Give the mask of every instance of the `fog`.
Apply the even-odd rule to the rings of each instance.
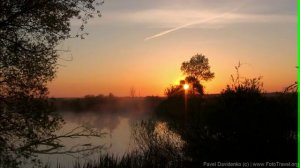
[[[57,163],[64,167],[72,167],[76,161],[80,161],[82,163],[89,161],[97,160],[100,154],[107,154],[105,153],[113,154],[120,157],[134,149],[132,135],[132,128],[134,124],[140,121],[149,119],[154,113],[155,108],[163,98],[156,97],[136,98],[118,98],[110,96],[87,96],[83,98],[54,99],[52,100],[55,107],[56,112],[60,113],[66,123],[63,126],[56,134],[63,134],[79,126],[83,126],[96,129],[100,132],[105,133],[103,137],[99,138],[92,137],[84,137],[73,139],[66,139],[62,140],[63,143],[68,149],[79,144],[103,145],[104,146],[102,150],[86,157],[82,157],[82,155],[76,154],[71,156],[69,155],[41,155],[40,157],[44,163],[48,163],[50,167],[56,167]]]

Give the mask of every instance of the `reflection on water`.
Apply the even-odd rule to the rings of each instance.
[[[138,113],[134,112],[116,113],[111,113],[83,112],[77,113],[73,112],[62,112],[63,117],[66,123],[62,129],[57,133],[59,134],[67,132],[81,125],[87,126],[91,128],[95,128],[102,132],[106,133],[102,138],[90,137],[84,137],[72,139],[68,139],[61,141],[68,149],[80,144],[103,145],[105,146],[101,151],[101,153],[97,152],[84,158],[81,154],[67,155],[41,155],[40,157],[43,163],[48,163],[51,167],[56,168],[58,164],[63,167],[73,167],[75,162],[78,161],[82,163],[89,161],[97,161],[100,154],[110,153],[116,156],[122,156],[125,154],[137,149],[133,136],[132,132],[132,128],[140,121],[149,119],[150,117],[149,113]],[[169,130],[166,123],[158,122],[155,126],[154,133],[162,140],[166,143],[176,146],[178,148],[182,148],[183,144],[179,135]]]
[[[81,113],[63,112],[63,116],[67,124],[66,125],[65,129],[70,125],[81,125],[85,125],[92,128],[96,128],[102,132],[108,133],[104,138],[103,137],[100,141],[104,142],[108,148],[105,152],[113,153],[118,155],[122,155],[130,150],[129,147],[131,136],[131,126],[135,123],[142,120],[147,120],[150,116],[149,114],[143,113],[129,112],[121,113],[107,113],[87,112]],[[99,142],[99,139],[96,140]]]
[[[95,128],[102,132],[106,133],[102,138],[92,137],[83,137],[71,139],[63,139],[62,142],[67,148],[71,148],[77,145],[82,144],[90,144],[94,146],[99,145],[105,145],[101,152],[102,153],[109,153],[114,154],[118,156],[122,156],[126,153],[130,152],[131,130],[131,124],[141,120],[147,119],[148,115],[140,113],[137,116],[136,113],[125,113],[121,115],[108,113],[86,112],[77,113],[71,112],[62,112],[63,117],[66,123],[63,127],[57,134],[62,134],[68,132],[73,129],[79,126],[83,125],[91,128]],[[74,166],[75,161],[85,162],[91,160],[97,160],[100,153],[97,152],[87,157],[83,157],[81,154],[67,155],[43,155],[39,156],[44,163],[48,163],[52,167],[57,167],[57,163],[64,167],[70,167]]]
[[[170,130],[166,122],[157,122],[155,126],[154,133],[161,139],[167,143],[168,143],[172,146],[178,149],[179,152],[183,147],[184,145],[184,142],[181,137],[181,136],[174,132]]]

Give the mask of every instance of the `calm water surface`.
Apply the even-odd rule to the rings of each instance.
[[[106,134],[101,138],[87,138],[65,139],[61,142],[68,147],[77,146],[75,145],[81,144],[104,145],[104,149],[100,151],[102,154],[109,153],[119,156],[121,156],[131,151],[133,143],[131,129],[134,124],[139,121],[148,119],[150,115],[148,114],[136,112],[116,113],[103,113],[91,112],[88,111],[84,112],[77,113],[73,112],[62,112],[63,117],[66,123],[63,127],[58,133],[59,134],[66,133],[79,126],[83,125],[87,126],[91,128],[94,128]],[[98,152],[87,157],[82,157],[82,155],[74,154],[76,155],[71,156],[63,154],[55,155],[43,155],[39,156],[43,163],[49,163],[51,167],[57,167],[57,163],[66,168],[73,166],[75,161],[80,160],[81,164],[87,161],[96,160],[99,156]]]

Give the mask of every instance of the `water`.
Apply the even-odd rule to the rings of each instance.
[[[98,140],[98,141],[106,144],[106,147],[111,146],[110,148],[105,151],[119,155],[122,155],[127,152],[128,152],[129,148],[129,144],[131,135],[131,125],[140,120],[147,118],[144,116],[135,117],[130,114],[125,115],[111,114],[99,114],[91,112],[86,112],[81,114],[68,113],[64,113],[64,118],[66,121],[67,125],[71,125],[75,126],[82,125],[87,125],[88,127],[95,128],[99,131],[106,133],[106,135],[102,138],[91,138],[94,140]],[[97,143],[96,141],[91,143]]]
[[[112,154],[120,157],[131,152],[133,150],[144,151],[136,144],[142,144],[135,141],[133,133],[136,123],[145,120],[152,118],[155,107],[160,103],[162,99],[153,97],[145,98],[114,98],[97,96],[99,97],[89,97],[78,99],[59,99],[55,101],[55,105],[59,113],[63,116],[65,123],[61,129],[55,134],[62,135],[70,131],[79,126],[85,126],[89,128],[97,130],[98,132],[105,133],[102,137],[95,137],[65,138],[60,142],[65,146],[64,150],[74,150],[74,147],[82,147],[93,147],[102,145],[101,150],[88,155],[82,155],[82,153],[72,153],[71,155],[63,154],[41,154],[37,156],[42,162],[43,165],[47,164],[51,168],[63,167],[64,168],[73,168],[75,163],[78,162],[82,165],[87,162],[93,162],[98,161],[101,154]],[[154,122],[155,124],[155,141],[159,142],[159,145],[172,144],[182,146],[180,138],[177,134],[170,132],[166,124]],[[143,130],[140,132],[144,135],[148,132]],[[33,167],[30,164],[22,167]],[[146,140],[153,138],[151,134]]]
[[[86,126],[90,128],[94,128],[98,131],[105,134],[102,138],[96,137],[88,138],[84,137],[72,139],[63,139],[62,143],[66,146],[66,149],[69,149],[79,144],[90,144],[94,146],[101,145],[105,145],[101,151],[102,155],[108,153],[113,154],[117,156],[122,156],[127,153],[128,153],[133,149],[132,147],[133,143],[131,130],[134,124],[139,121],[148,119],[150,115],[146,113],[138,112],[111,113],[95,112],[87,111],[78,113],[68,111],[70,112],[61,112],[62,115],[66,123],[63,127],[57,134],[63,134],[70,131],[75,128],[82,125]],[[95,152],[94,154],[84,157],[80,154],[72,154],[72,156],[64,154],[42,155],[39,156],[43,163],[48,163],[51,167],[56,168],[58,164],[63,167],[68,168],[74,166],[75,161],[79,161],[82,163],[89,161],[95,161],[99,156],[100,152]]]

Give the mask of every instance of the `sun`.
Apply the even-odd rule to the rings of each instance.
[[[183,88],[185,89],[183,90],[188,90],[189,89],[189,85],[188,84],[184,84]]]

